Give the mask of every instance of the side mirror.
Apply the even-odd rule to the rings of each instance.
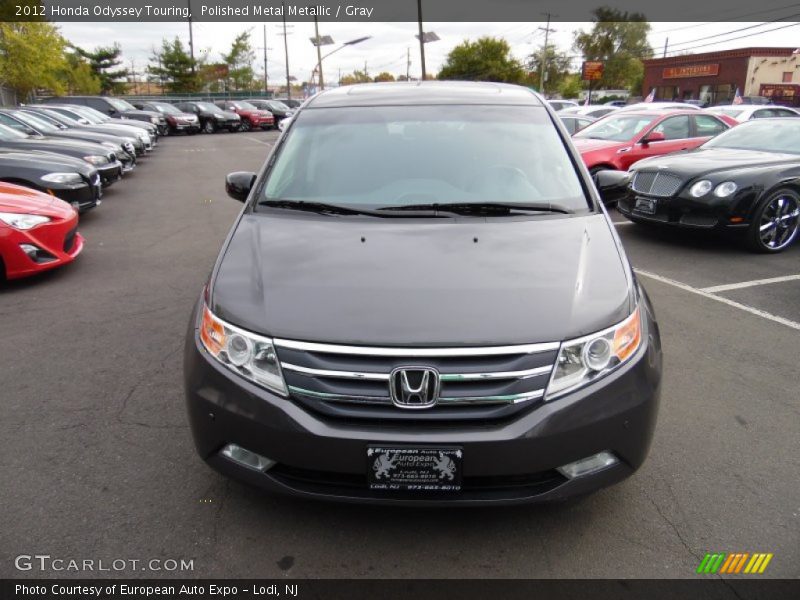
[[[625,171],[603,170],[596,173],[593,177],[594,182],[604,204],[608,205],[613,204],[626,195],[630,178],[630,173]]]
[[[242,202],[246,201],[256,179],[256,174],[252,172],[235,172],[227,174],[225,181],[225,186],[227,194],[232,198]]]
[[[648,144],[654,142],[664,141],[666,139],[663,132],[650,132],[646,137],[641,140],[641,143]]]

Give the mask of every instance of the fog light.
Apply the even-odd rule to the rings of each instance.
[[[56,260],[56,257],[44,250],[34,245],[23,243],[19,246],[29,258],[29,259],[38,264],[48,263]]]
[[[259,471],[265,471],[273,466],[276,462],[267,458],[245,449],[235,444],[228,444],[221,451],[222,455],[239,464]]]
[[[610,452],[604,451],[594,455],[563,466],[556,469],[564,476],[571,479],[595,472],[617,464],[620,461]]]

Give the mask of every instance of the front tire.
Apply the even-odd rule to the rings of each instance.
[[[244,132],[248,132],[252,131],[253,127],[251,122],[250,121],[245,119],[241,122],[240,130]]]
[[[212,134],[216,132],[217,128],[215,123],[211,120],[207,120],[203,125],[203,131],[206,133]]]
[[[749,249],[754,252],[763,253],[778,253],[789,247],[797,238],[800,231],[800,195],[797,191],[787,188],[783,188],[773,192],[760,202],[755,211],[750,225],[746,234],[746,242]]]

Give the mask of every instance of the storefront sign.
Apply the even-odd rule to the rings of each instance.
[[[582,67],[582,79],[586,81],[598,80],[602,79],[604,68],[604,62],[600,61],[584,61]]]
[[[719,74],[719,63],[715,64],[706,64],[664,68],[661,76],[665,79],[669,79],[695,77],[715,76]]]

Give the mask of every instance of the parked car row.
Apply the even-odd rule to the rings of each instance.
[[[137,118],[112,118],[86,105],[70,103],[71,98],[61,103],[52,102],[0,109],[0,279],[13,279],[33,275],[71,262],[82,251],[84,240],[77,231],[78,215],[99,205],[106,189],[132,172],[143,158],[155,149],[162,130],[160,121],[147,121]]]

